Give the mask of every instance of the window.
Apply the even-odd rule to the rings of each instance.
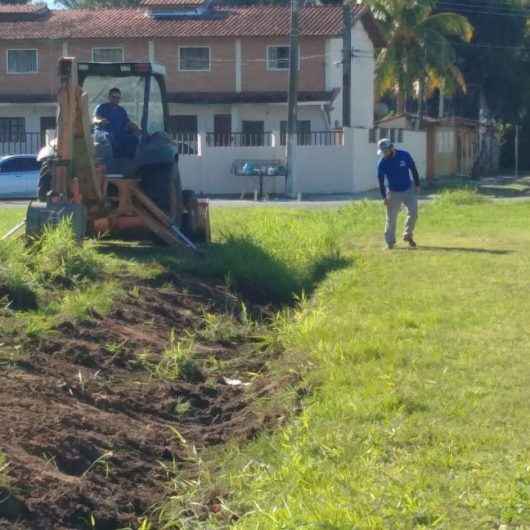
[[[51,130],[56,130],[56,116],[49,116],[47,117],[41,117],[40,122],[41,144],[44,145],[46,140],[46,131]]]
[[[263,146],[265,142],[264,121],[242,121],[242,132],[241,145],[246,146]]]
[[[198,121],[196,115],[175,115],[169,117],[168,122],[169,130],[172,136],[176,139],[178,147],[178,154],[191,155],[197,154],[197,143]]]
[[[311,120],[303,120],[297,122],[297,133],[298,145],[311,145]],[[286,145],[287,135],[287,129],[288,121],[280,121],[280,141],[281,145]]]
[[[290,46],[268,46],[267,49],[267,69],[273,71],[277,70],[286,71],[289,69],[289,64]],[[298,69],[300,69],[300,48],[298,51]]]
[[[169,117],[169,128],[172,134],[176,135],[183,134],[197,134],[198,128],[198,121],[196,115],[175,115]]]
[[[21,142],[25,141],[26,134],[25,129],[25,118],[0,118],[0,142]]]
[[[92,58],[93,62],[104,63],[118,63],[124,61],[124,52],[123,48],[104,48],[92,48]]]
[[[35,157],[14,157],[16,158],[11,158],[3,162],[1,167],[1,171],[6,173],[17,172],[32,172],[39,171],[40,165],[37,161]]]
[[[36,49],[11,49],[7,51],[7,74],[29,74],[38,72],[38,53]]]
[[[210,71],[210,47],[181,47],[179,50],[179,71]]]

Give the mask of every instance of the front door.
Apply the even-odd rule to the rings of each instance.
[[[229,146],[231,143],[231,136],[232,132],[231,123],[231,114],[220,114],[214,116],[214,146]]]
[[[45,145],[46,138],[45,136],[47,130],[56,130],[56,118],[54,115],[49,117],[40,117],[40,136],[41,146]]]

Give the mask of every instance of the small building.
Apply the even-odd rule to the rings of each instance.
[[[463,176],[470,177],[478,155],[479,124],[475,121],[459,117],[435,118],[424,116],[421,124],[418,124],[418,116],[408,113],[386,117],[376,123],[377,137],[399,137],[399,131],[408,130],[422,130],[426,132],[427,138],[427,179],[450,176]]]

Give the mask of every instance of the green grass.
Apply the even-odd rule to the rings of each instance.
[[[9,485],[9,479],[7,475],[8,463],[6,458],[4,454],[0,452],[0,492],[2,489],[4,490],[8,489]]]
[[[277,529],[436,528],[459,529],[498,528],[501,523],[515,529],[530,526],[530,365],[528,358],[530,332],[530,233],[528,226],[530,203],[492,203],[467,190],[448,193],[423,208],[417,235],[423,249],[384,252],[381,231],[384,212],[379,204],[359,203],[338,211],[317,212],[274,210],[246,211],[223,211],[223,224],[242,236],[252,233],[265,252],[275,252],[285,269],[296,269],[294,276],[311,268],[311,257],[319,255],[320,238],[306,240],[303,245],[281,245],[283,229],[290,233],[293,218],[300,224],[333,226],[334,240],[350,266],[329,272],[312,296],[278,319],[275,329],[288,352],[281,363],[304,371],[304,386],[310,390],[302,413],[276,434],[265,434],[245,448],[232,448],[217,467],[221,476],[212,487],[225,491],[225,511],[239,514],[235,529]],[[197,521],[196,528],[222,527],[230,517],[212,514],[208,520]]]
[[[154,271],[161,266],[220,278],[256,300],[288,304],[271,325],[271,332],[287,351],[274,370],[300,370],[306,394],[302,412],[276,433],[266,433],[245,447],[231,447],[196,479],[182,484],[189,489],[184,505],[181,491],[159,512],[168,528],[216,528],[228,525],[232,511],[240,517],[232,523],[238,530],[323,529],[327,530],[436,528],[459,529],[528,528],[530,524],[530,365],[528,358],[530,331],[530,202],[490,202],[469,189],[447,192],[421,208],[417,235],[421,248],[412,252],[402,246],[391,253],[382,251],[383,207],[378,203],[360,202],[339,210],[213,209],[215,244],[201,263],[176,253],[132,246],[124,252],[100,249],[139,268],[148,262]],[[222,493],[222,512],[208,516],[205,511],[188,509],[209,488]],[[166,356],[163,377],[179,374],[187,353],[174,347]],[[223,334],[217,321],[207,327],[213,338]]]
[[[9,208],[3,207],[0,202],[0,238],[12,228],[23,220],[24,220],[26,212],[26,208],[18,207]]]

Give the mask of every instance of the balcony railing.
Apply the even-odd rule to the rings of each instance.
[[[333,130],[329,131],[315,131],[304,133],[297,133],[297,144],[300,146],[328,146],[343,145],[344,141],[344,135],[342,130]],[[282,146],[286,145],[287,135],[281,133],[280,140]]]
[[[43,134],[36,132],[14,134],[3,134],[0,130],[0,156],[19,154],[37,154],[44,142]]]
[[[206,145],[209,147],[273,147],[273,132],[255,133],[220,133],[208,132],[206,135]]]

